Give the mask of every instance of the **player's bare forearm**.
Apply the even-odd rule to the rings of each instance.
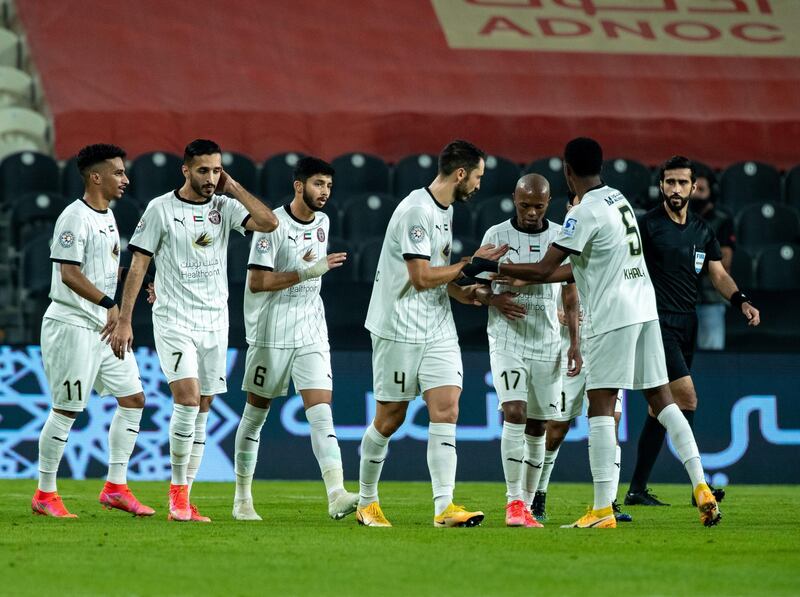
[[[62,282],[75,293],[94,304],[98,304],[105,294],[92,284],[81,271],[79,265],[63,263],[60,265]]]
[[[491,298],[493,294],[492,288],[487,285],[483,285],[475,290],[475,298],[482,304],[486,306],[490,306],[491,302]],[[451,284],[448,287],[448,291],[451,285],[452,287],[455,284]]]
[[[226,191],[230,191],[233,196],[245,207],[251,216],[245,227],[248,230],[260,232],[273,232],[278,226],[278,220],[270,208],[249,192],[237,182],[233,180],[229,180],[226,187]]]
[[[720,261],[709,261],[709,276],[715,289],[719,292],[722,297],[728,300],[732,294],[738,291],[738,287],[733,279],[727,272]]]
[[[573,284],[568,284],[562,288],[562,301],[564,308],[565,317],[570,338],[570,345],[577,347],[580,345],[579,318],[579,298],[576,286]]]
[[[248,278],[248,286],[251,292],[255,293],[264,292],[273,292],[283,290],[299,283],[300,279],[298,272],[279,272],[251,269]]]
[[[453,281],[460,276],[462,270],[466,262],[461,262],[445,266],[438,266],[432,267],[427,259],[418,258],[406,260],[409,277],[413,287],[418,291],[434,288]]]
[[[561,266],[566,254],[561,250],[551,246],[541,261],[537,263],[515,264],[506,263],[500,264],[499,273],[502,275],[533,283],[545,283],[567,281],[571,279],[571,266]]]
[[[150,263],[151,257],[137,251],[133,253],[131,265],[128,272],[123,289],[122,302],[119,319],[127,322],[131,321],[136,298],[140,290],[145,274]]]

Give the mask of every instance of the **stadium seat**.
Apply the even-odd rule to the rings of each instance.
[[[784,183],[785,193],[785,199],[786,203],[800,210],[800,165],[797,165],[787,172]]]
[[[394,167],[393,186],[392,184],[394,196],[400,199],[404,198],[413,190],[427,186],[433,181],[437,174],[438,170],[437,156],[429,154],[414,154],[406,156],[396,163]]]
[[[229,295],[228,299],[229,317],[229,336],[228,343],[230,348],[247,348],[244,318],[244,302],[245,284],[229,284]]]
[[[141,211],[138,204],[129,198],[124,197],[120,200],[112,201],[111,208],[117,223],[117,227],[119,232],[121,248],[124,252],[131,237],[141,217]]]
[[[249,157],[242,154],[225,151],[222,154],[222,161],[223,169],[228,173],[247,190],[255,195],[260,195],[260,190],[258,183],[257,169],[254,163]]]
[[[331,163],[336,172],[333,188],[333,197],[341,199],[363,193],[371,193],[384,194],[389,193],[389,167],[380,157],[363,153],[350,153],[336,157]]]
[[[768,164],[752,161],[736,163],[724,170],[721,176],[721,204],[734,214],[744,206],[751,203],[774,202],[779,201],[781,194],[781,185],[780,176],[777,170]]]
[[[133,160],[128,171],[128,176],[130,180],[130,185],[127,191],[136,198],[143,207],[153,198],[181,187],[185,181],[181,168],[183,164],[183,159],[171,153],[161,152],[153,152],[140,155]]]
[[[550,184],[551,196],[553,200],[566,199],[569,195],[569,191],[566,180],[563,173],[563,162],[560,157],[555,156],[536,160],[527,165],[523,170],[523,174],[535,173],[544,176]]]
[[[356,277],[359,282],[370,283],[374,282],[383,242],[383,238],[374,238],[361,244],[358,254],[357,272]]]
[[[553,196],[548,207],[546,214],[547,219],[559,225],[563,225],[567,211],[567,198],[563,197],[557,197]]]
[[[458,236],[453,239],[451,256],[450,257],[450,263],[457,263],[464,257],[472,256],[479,247],[479,242],[474,239]]]
[[[59,189],[59,173],[58,166],[54,159],[47,155],[29,151],[12,154],[8,156],[0,162],[0,205],[14,201],[15,196],[36,191],[57,193]]]
[[[370,336],[364,327],[364,323],[371,295],[372,282],[330,283],[323,278],[321,294],[325,308],[326,319],[331,346],[333,351],[350,350],[370,350],[371,346]]]
[[[730,273],[739,288],[749,290],[755,288],[755,260],[752,254],[746,248],[737,246],[734,251],[731,264],[731,269]]]
[[[14,33],[6,29],[0,28],[0,65],[10,67],[19,68],[21,59],[21,46],[19,37]]]
[[[800,242],[800,215],[795,208],[780,204],[775,204],[767,202],[759,205],[749,205],[740,209],[736,217],[736,236],[739,244],[750,247],[759,247],[774,243],[789,243]]]
[[[22,246],[20,253],[20,265],[18,285],[22,292],[23,306],[28,299],[45,297],[49,294],[52,272],[50,258],[50,246],[52,239],[52,232],[43,230],[29,239]]]
[[[650,169],[643,164],[634,160],[619,158],[615,158],[604,161],[601,173],[602,180],[606,184],[621,191],[631,204],[644,208],[650,203],[649,188],[650,190],[651,176]]]
[[[36,152],[40,151],[40,147],[38,143],[26,138],[20,137],[4,138],[0,137],[0,160],[1,160],[10,155],[21,152]]]
[[[298,152],[288,152],[274,155],[267,159],[264,163],[261,174],[261,194],[273,205],[279,205],[276,201],[285,196],[293,193],[293,177],[294,169],[298,160],[305,155]]]
[[[342,237],[348,241],[360,243],[372,237],[381,237],[385,234],[386,228],[397,203],[391,195],[369,193],[351,197],[343,204],[341,221]]]
[[[476,209],[475,222],[476,238],[481,239],[487,230],[494,225],[509,219],[515,215],[515,210],[513,201],[509,195],[497,196],[486,200],[479,204]]]
[[[331,270],[322,277],[323,285],[329,284],[350,283],[356,279],[357,271],[357,255],[354,247],[349,243],[343,239],[333,236],[329,239],[327,251],[329,254],[342,252],[347,253],[347,259],[342,266]]]
[[[29,109],[33,107],[35,99],[35,89],[32,78],[28,74],[21,70],[8,66],[0,66],[0,109],[14,106],[27,108]]]
[[[12,206],[10,222],[12,245],[19,246],[24,244],[31,238],[39,233],[42,226],[51,229],[60,214],[65,208],[69,202],[57,193],[33,192],[17,197]]]
[[[453,233],[460,237],[471,238],[475,238],[473,213],[474,209],[470,203],[465,203],[457,202],[453,204]]]
[[[513,193],[520,175],[520,169],[518,165],[510,160],[502,157],[490,155],[486,157],[484,174],[481,180],[480,189],[472,199],[472,203],[482,202],[498,195],[508,195]]]
[[[242,286],[246,285],[247,270],[252,238],[250,234],[243,236],[233,231],[229,237],[229,242],[227,260],[227,274],[229,286]]]
[[[19,107],[7,107],[0,110],[0,138],[7,139],[26,139],[36,143],[43,153],[49,150],[50,129],[49,123],[42,114],[27,108]]]
[[[322,211],[329,217],[329,237],[333,238],[336,237],[341,237],[341,213],[338,205],[329,200],[326,204]]]
[[[800,244],[776,244],[765,248],[761,251],[757,259],[756,270],[756,287],[761,290],[787,290],[800,289]]]
[[[61,174],[61,191],[64,196],[68,198],[76,198],[84,195],[85,185],[82,177],[77,167],[77,157],[73,156],[64,165]],[[130,191],[126,189],[126,198],[130,200],[131,196]]]

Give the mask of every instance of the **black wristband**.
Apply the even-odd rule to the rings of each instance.
[[[101,300],[99,301],[98,305],[107,309],[113,308],[116,305],[113,299],[107,296],[103,296]]]
[[[465,266],[462,270],[463,274],[470,277],[476,277],[479,273],[487,272],[498,273],[499,269],[499,262],[477,257],[473,257],[470,263]]]
[[[740,309],[743,303],[747,303],[752,304],[751,300],[742,292],[738,290],[732,294],[729,299],[732,305]]]

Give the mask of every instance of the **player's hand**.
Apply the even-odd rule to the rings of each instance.
[[[507,291],[502,293],[494,295],[489,298],[489,302],[490,306],[497,308],[503,316],[510,320],[521,319],[527,314],[527,308],[514,300],[519,294]]]
[[[742,303],[741,308],[743,314],[748,320],[748,326],[752,326],[754,327],[760,325],[760,314],[759,310],[755,308],[752,304],[744,302],[746,303]]]
[[[147,296],[147,302],[152,305],[156,300],[156,296],[153,282],[149,282],[146,288]]]
[[[505,285],[513,287],[522,287],[527,286],[533,284],[532,282],[522,280],[508,276],[500,274],[490,274],[490,279],[494,282]]]
[[[340,267],[343,265],[347,258],[347,253],[343,252],[339,253],[331,253],[327,255],[328,270]]]
[[[130,321],[118,319],[116,327],[110,337],[109,342],[114,353],[118,358],[124,360],[125,352],[132,352],[133,335]]]
[[[567,352],[567,377],[574,377],[578,375],[582,369],[583,361],[579,348],[570,345],[570,346]]]
[[[115,304],[113,308],[107,309],[107,322],[100,332],[101,336],[101,341],[109,342],[109,338],[116,327],[119,316],[119,307]]]
[[[235,187],[238,183],[229,175],[223,170],[220,175],[215,190],[215,194],[223,194],[234,197]]]
[[[457,291],[451,295],[460,303],[472,306],[483,306],[479,299],[477,292],[483,285],[475,283],[470,285],[459,287]]]
[[[479,257],[493,261],[496,261],[508,252],[509,245],[505,244],[498,246],[490,243],[482,246],[474,253],[473,257]]]
[[[559,322],[561,326],[566,326],[568,325],[565,312],[561,309],[557,309],[557,317]]]

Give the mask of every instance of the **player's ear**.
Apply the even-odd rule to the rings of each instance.
[[[296,194],[298,193],[302,193],[304,187],[304,183],[302,181],[296,180],[295,180],[293,184],[294,190]]]
[[[182,173],[184,176],[184,177],[188,179],[189,175],[189,170],[188,166],[184,163],[181,167]]]

